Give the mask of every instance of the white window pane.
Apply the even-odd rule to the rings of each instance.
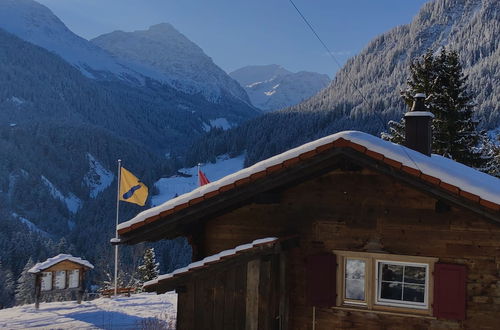
[[[52,290],[52,272],[42,272],[41,285],[41,291],[48,291]]]
[[[364,301],[365,299],[365,284],[364,280],[347,280],[346,278],[346,282],[345,284],[346,288],[345,297],[346,299],[355,300],[359,300]]]
[[[65,289],[66,285],[66,271],[56,271],[55,284],[55,288],[58,289]]]
[[[77,269],[75,270],[71,270],[69,274],[69,288],[75,288],[79,287],[79,270]]]
[[[352,300],[358,300],[365,301],[365,278],[366,264],[364,260],[356,259],[351,259],[347,258],[345,266],[345,298]]]

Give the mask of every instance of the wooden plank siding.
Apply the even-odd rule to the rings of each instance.
[[[376,246],[386,253],[404,255],[438,257],[441,262],[463,264],[468,267],[467,290],[467,318],[463,321],[449,321],[413,315],[398,315],[352,310],[347,311],[333,308],[316,308],[316,329],[433,329],[464,328],[468,329],[497,328],[496,317],[500,311],[500,226],[495,222],[482,217],[468,210],[450,205],[449,211],[435,208],[438,200],[391,177],[368,169],[356,171],[336,170],[294,186],[274,192],[281,196],[275,203],[248,204],[205,222],[200,248],[204,255],[210,255],[262,237],[297,235],[300,239],[300,247],[289,251],[285,278],[287,282],[286,301],[282,301],[279,282],[279,261],[271,266],[262,261],[260,265],[259,306],[259,329],[276,329],[276,321],[270,318],[281,315],[278,309],[266,314],[267,319],[261,318],[268,303],[279,309],[280,303],[289,306],[288,329],[312,329],[312,307],[306,304],[306,279],[304,260],[308,255],[319,252],[336,250],[365,251],[367,246]],[[227,277],[224,286],[226,300],[229,292],[237,289]],[[268,282],[269,288],[262,284],[263,278]]]
[[[185,284],[177,288],[178,298],[177,329],[208,329],[247,330],[275,329],[276,316],[279,310],[279,305],[274,288],[279,284],[276,280],[280,265],[280,253],[272,255],[256,256],[251,260],[245,259],[239,262],[230,262],[225,267],[220,265],[216,268],[206,268],[196,274],[185,279]]]

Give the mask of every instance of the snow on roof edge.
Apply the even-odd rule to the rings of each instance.
[[[264,160],[206,185],[197,188],[192,191],[172,199],[162,204],[139,213],[133,218],[118,225],[118,231],[157,215],[164,211],[172,209],[191,200],[217,190],[221,187],[231,184],[274,165],[280,164],[284,161],[298,156],[304,153],[315,149],[320,146],[333,142],[341,138],[363,146],[370,150],[381,154],[390,159],[400,162],[404,165],[420,171],[425,174],[435,177],[446,183],[451,184],[466,192],[477,195],[483,199],[500,205],[500,179],[494,177],[471,168],[447,158],[434,154],[430,157],[401,145],[386,141],[369,134],[357,131],[344,131],[327,136],[305,144]]]
[[[179,268],[167,274],[159,275],[156,279],[148,281],[143,284],[143,287],[154,285],[159,283],[159,281],[174,277],[176,275],[182,274],[188,272],[193,269],[201,267],[205,265],[219,260],[224,257],[232,256],[239,252],[245,251],[255,247],[262,244],[266,244],[275,242],[279,239],[276,237],[266,237],[268,238],[257,239],[249,243],[240,245],[232,249],[225,250],[213,255],[204,258],[204,259],[191,263],[184,267]]]
[[[78,257],[75,257],[69,254],[60,254],[56,256],[51,258],[50,258],[43,262],[40,262],[36,264],[31,268],[27,271],[30,273],[38,273],[58,263],[66,260],[80,264],[89,268],[93,269],[94,267],[91,263],[85,260]]]

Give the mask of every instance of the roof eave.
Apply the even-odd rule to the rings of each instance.
[[[222,212],[226,212],[252,200],[255,196],[270,190],[306,180],[313,176],[339,168],[340,163],[335,160],[346,158],[363,167],[367,167],[393,177],[406,183],[421,191],[476,213],[493,221],[500,222],[500,213],[489,209],[474,201],[461,195],[459,190],[447,189],[445,185],[436,185],[432,177],[428,178],[419,171],[405,166],[398,162],[385,158],[378,159],[373,155],[368,155],[366,150],[359,150],[351,147],[346,146],[329,149],[317,154],[313,157],[297,162],[289,162],[289,166],[285,165],[278,170],[265,176],[246,182],[251,184],[238,185],[214,195],[210,198],[180,209],[176,212],[171,212],[135,228],[119,236],[122,244],[134,244],[145,241],[154,241],[188,235],[191,225],[203,219],[213,218]]]

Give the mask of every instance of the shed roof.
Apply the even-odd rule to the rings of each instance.
[[[158,291],[158,285],[166,285],[175,278],[177,279],[188,274],[207,268],[215,264],[223,262],[241,255],[256,251],[260,249],[272,247],[273,246],[280,241],[277,237],[269,237],[255,240],[251,243],[240,245],[232,249],[222,251],[216,254],[207,257],[203,259],[189,264],[170,273],[159,276],[155,279],[144,283],[143,287],[145,291]]]
[[[55,265],[63,261],[68,261],[79,264],[83,266],[92,269],[95,267],[91,263],[83,259],[67,254],[60,254],[56,256],[51,258],[50,258],[43,262],[38,263],[28,270],[29,273],[38,273]]]
[[[296,164],[318,156],[332,149],[351,149],[372,159],[388,165],[397,170],[413,176],[450,194],[472,202],[492,213],[494,218],[500,220],[500,179],[494,177],[471,168],[447,158],[434,154],[429,157],[404,146],[386,141],[366,133],[355,131],[344,131],[316,140],[265,160],[187,193],[140,213],[130,220],[118,225],[118,233],[121,235],[133,232],[136,229],[176,213],[217,195],[237,188],[269,175],[294,166]]]

